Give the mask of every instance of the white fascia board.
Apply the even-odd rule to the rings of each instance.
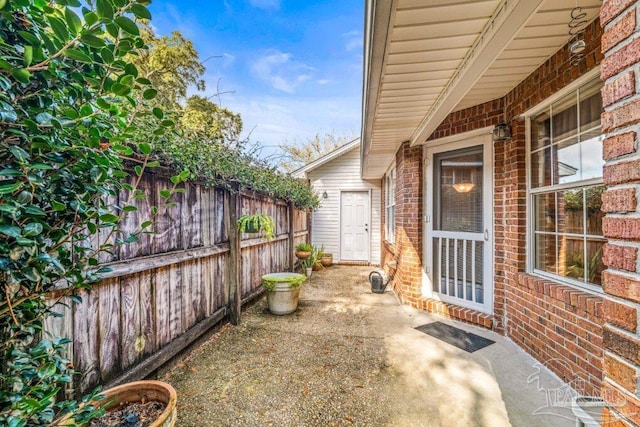
[[[365,7],[365,18],[363,69],[363,87],[361,144],[361,177],[366,175],[373,124],[383,72],[384,58],[392,32],[395,7],[395,0],[366,0]]]

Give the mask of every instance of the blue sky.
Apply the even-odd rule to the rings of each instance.
[[[263,156],[272,155],[275,146],[283,142],[304,141],[318,134],[332,133],[337,136],[358,136],[360,131],[362,76],[362,42],[363,0],[329,0],[321,1],[253,0],[201,1],[154,0],[149,8],[153,15],[152,24],[158,33],[165,35],[176,29],[193,41],[202,59],[218,55],[206,62],[206,97],[224,91],[220,98],[220,105],[242,115],[246,134],[251,131],[251,140],[263,144]]]

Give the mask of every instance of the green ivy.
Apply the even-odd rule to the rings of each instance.
[[[293,202],[298,209],[312,209],[318,207],[318,200],[306,182],[284,174],[260,159],[251,150],[246,148],[246,141],[228,141],[212,138],[208,135],[192,131],[168,134],[157,141],[154,147],[159,157],[163,159],[163,163],[170,164],[181,170],[189,170],[193,179],[204,181],[207,185],[227,188],[232,191],[238,187],[255,191],[274,198]]]
[[[173,123],[157,119],[148,105],[156,93],[147,80],[138,77],[137,68],[125,58],[144,46],[135,19],[150,16],[145,2],[128,0],[99,0],[84,6],[77,0],[0,0],[0,358],[0,424],[14,427],[48,424],[66,413],[74,414],[75,420],[84,421],[101,414],[90,405],[80,406],[78,401],[59,399],[63,385],[70,382],[73,371],[63,348],[67,338],[49,337],[43,330],[44,320],[52,314],[45,296],[53,289],[62,289],[73,298],[77,289],[91,286],[101,272],[98,260],[99,252],[113,250],[113,245],[136,241],[138,236],[151,221],[123,236],[116,228],[126,213],[136,209],[128,203],[114,205],[107,202],[109,196],[128,190],[132,198],[144,197],[136,188],[145,167],[154,166],[149,160],[153,139],[166,133]],[[123,156],[137,155],[143,162],[131,177],[124,169]],[[142,120],[154,128],[147,135],[147,141],[131,146]],[[176,175],[169,197],[188,174]],[[98,233],[115,239],[100,239],[114,243],[95,244]]]

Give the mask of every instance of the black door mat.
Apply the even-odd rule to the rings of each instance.
[[[440,322],[435,322],[423,325],[414,328],[420,331],[461,349],[471,353],[495,343],[495,341],[480,336]]]

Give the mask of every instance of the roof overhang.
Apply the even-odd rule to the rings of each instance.
[[[567,25],[576,0],[366,0],[365,23],[363,114],[361,155],[362,176],[366,179],[380,178],[387,169],[400,145],[408,140],[412,145],[424,144],[432,133],[451,112],[503,97],[569,40]],[[579,0],[589,22],[598,15],[601,2],[597,0]]]
[[[295,178],[306,178],[309,172],[310,172],[352,150],[356,149],[360,144],[360,138],[356,138],[351,141],[341,146],[319,158],[309,163],[298,169],[291,172],[291,176]]]

